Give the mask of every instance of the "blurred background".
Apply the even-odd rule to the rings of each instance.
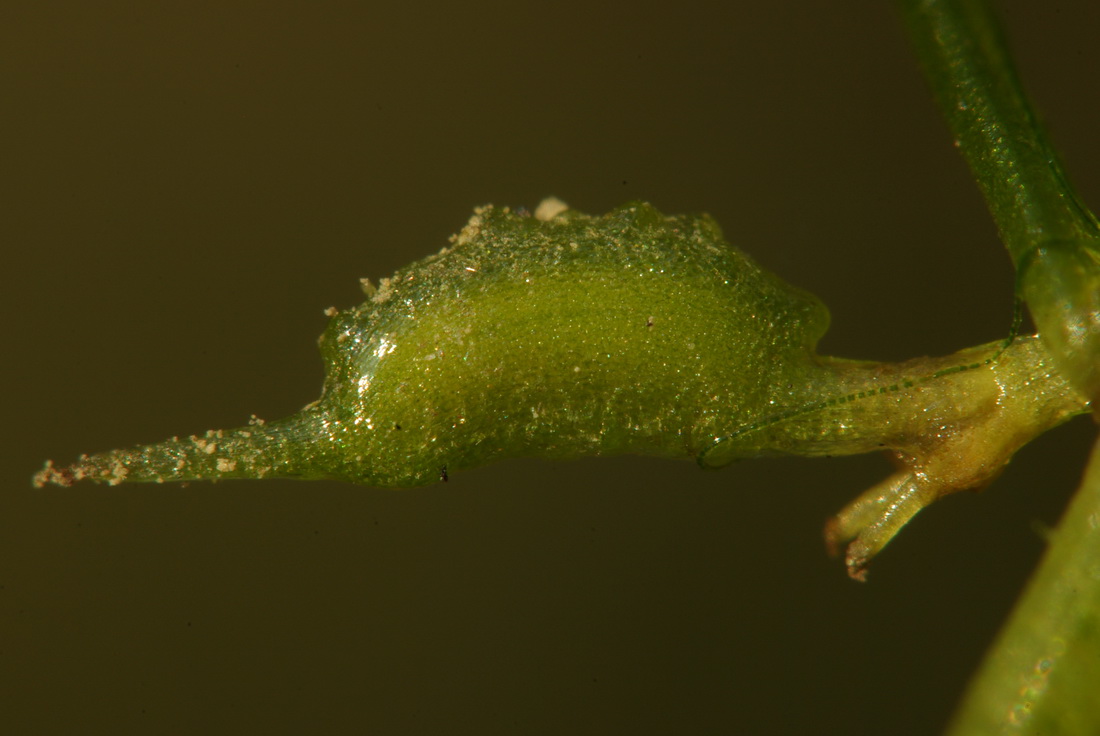
[[[0,10],[0,84],[5,145],[0,178],[7,422],[0,504],[0,710],[11,733],[754,733],[932,734],[939,731],[1034,565],[1080,474],[1094,429],[1082,418],[1028,446],[986,494],[962,494],[929,508],[874,562],[868,585],[853,584],[821,544],[822,522],[890,469],[884,457],[756,461],[706,473],[688,463],[622,457],[561,464],[519,460],[452,475],[449,484],[399,492],[332,484],[277,481],[32,490],[29,477],[45,461],[291,413],[318,396],[323,371],[315,347],[327,307],[357,304],[360,277],[378,278],[443,246],[478,203],[533,207],[551,193],[592,214],[640,198],[667,212],[710,211],[736,244],[786,279],[821,296],[834,316],[822,353],[888,360],[944,353],[1006,336],[1012,319],[1012,272],[979,196],[932,105],[891,3],[675,3],[489,3],[387,7],[380,3],[35,3]],[[1087,203],[1100,207],[1099,4],[1085,0],[1041,3],[1001,3],[1021,71]]]

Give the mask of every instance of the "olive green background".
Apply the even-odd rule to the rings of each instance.
[[[948,352],[1005,335],[1012,315],[1012,273],[981,202],[930,101],[890,3],[505,3],[395,8],[356,3],[45,3],[0,10],[0,198],[3,251],[5,436],[0,493],[0,712],[9,733],[771,733],[936,734],[1041,551],[1041,527],[1055,522],[1079,476],[1093,429],[1084,418],[1030,445],[986,494],[957,496],[924,512],[873,565],[868,585],[853,584],[821,548],[823,520],[889,470],[886,459],[756,461],[709,473],[688,464],[626,457],[559,464],[518,460],[451,476],[450,483],[408,492],[282,481],[32,490],[29,477],[45,460],[288,414],[319,395],[322,309],[359,301],[358,277],[378,278],[442,246],[477,203],[533,206],[550,193],[595,214],[639,197],[667,212],[708,211],[760,262],[823,298],[835,317],[824,352],[885,360]],[[1100,207],[1100,6],[1090,0],[1038,4],[1016,0],[1005,9],[1019,64],[1087,201]]]

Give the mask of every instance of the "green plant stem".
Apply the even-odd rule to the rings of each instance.
[[[1029,258],[1036,245],[1052,240],[1075,240],[1095,234],[1095,224],[1078,202],[1066,181],[1060,165],[1024,95],[999,29],[986,3],[978,0],[942,2],[905,0],[904,7],[917,51],[959,148],[972,169],[1017,269]]]
[[[1041,564],[974,681],[948,733],[952,736],[970,736],[986,734],[1100,734],[1100,532],[1100,441],[1094,449],[1083,484],[1068,509]]]
[[[982,191],[1018,274],[1018,292],[1027,302],[1040,333],[1059,369],[1092,400],[1100,396],[1100,224],[1075,194],[1022,89],[1001,32],[987,2],[983,0],[902,0],[905,18],[924,70],[957,144]]]
[[[999,28],[985,0],[902,0],[905,18],[928,79],[957,143],[982,191],[1017,271],[1017,291],[1026,302],[1057,369],[1093,401],[1094,413],[1100,404],[1100,227],[1075,194],[1024,95]],[[1100,555],[1100,448],[1097,444],[1085,480],[1065,516],[1045,558],[976,677],[951,728],[952,736],[1013,733],[1072,734],[1100,733]]]

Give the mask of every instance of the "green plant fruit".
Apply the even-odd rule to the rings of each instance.
[[[1038,339],[1021,337],[1010,345],[990,344],[941,358],[882,364],[817,356],[814,347],[828,326],[828,311],[815,297],[782,281],[725,240],[709,216],[665,216],[646,203],[631,203],[600,217],[587,216],[549,199],[533,215],[490,206],[480,208],[443,251],[401,269],[375,289],[365,281],[366,302],[345,311],[330,310],[332,318],[319,343],[327,374],[321,398],[287,419],[83,457],[68,468],[49,464],[35,477],[35,484],[279,477],[336,479],[375,486],[404,488],[447,479],[449,473],[511,456],[565,458],[626,453],[690,459],[714,468],[741,458],[775,454],[829,455],[892,449],[904,467],[838,517],[829,534],[836,545],[854,538],[864,546],[848,557],[855,573],[912,514],[941,495],[987,482],[1029,437],[1083,410],[1087,402],[1058,377]]]

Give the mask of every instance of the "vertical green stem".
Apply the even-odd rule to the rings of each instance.
[[[1066,180],[1056,155],[1043,133],[1021,87],[1000,29],[984,0],[905,0],[903,4],[915,47],[949,126],[981,189],[1017,269],[1022,267],[1037,246],[1050,241],[1083,239],[1097,234],[1096,222],[1081,205]]]
[[[1076,196],[1021,87],[999,27],[986,0],[901,0],[908,26],[925,72],[958,146],[974,174],[1018,272],[1018,287],[1058,368],[1090,398],[1100,398],[1100,224]]]
[[[986,0],[901,0],[910,32],[929,81],[957,143],[981,189],[1017,270],[1017,289],[1028,305],[1056,368],[1100,408],[1100,226],[1073,191],[1022,90],[998,26]],[[1098,442],[1085,481],[1064,517],[1050,549],[974,682],[949,732],[954,736],[994,734],[1100,734],[1100,446]]]
[[[948,733],[952,736],[979,736],[987,734],[1100,734],[1100,443],[1095,447],[1083,485],[1071,503],[1040,566],[974,681]]]

